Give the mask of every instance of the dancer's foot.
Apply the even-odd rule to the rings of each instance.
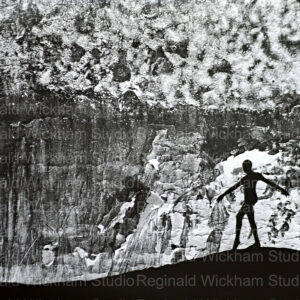
[[[253,245],[253,247],[258,248],[262,247],[261,246],[259,240],[257,243],[256,241]]]
[[[231,250],[236,250],[238,246],[240,243],[239,239],[236,239],[234,242],[233,249]]]

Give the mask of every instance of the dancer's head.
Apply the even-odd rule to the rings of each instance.
[[[252,170],[252,162],[249,160],[245,160],[243,163],[243,169],[245,173],[250,173]]]

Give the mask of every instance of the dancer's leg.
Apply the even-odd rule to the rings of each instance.
[[[256,223],[255,222],[254,213],[253,206],[252,208],[247,214],[248,219],[252,230],[255,241],[255,245],[260,246],[260,242],[258,236]]]
[[[240,237],[240,233],[242,225],[242,220],[244,215],[243,208],[243,206],[240,211],[238,213],[236,217],[236,234],[234,243],[233,248],[233,250],[237,249],[238,246],[240,242],[239,237]]]

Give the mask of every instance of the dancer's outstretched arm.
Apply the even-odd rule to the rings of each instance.
[[[261,174],[261,176],[260,180],[261,180],[267,184],[279,190],[280,190],[283,195],[287,196],[289,195],[288,191],[284,189],[278,185],[266,178]]]
[[[234,185],[228,189],[221,195],[217,198],[217,201],[220,202],[223,198],[225,195],[229,194],[236,189],[242,184],[241,180]]]

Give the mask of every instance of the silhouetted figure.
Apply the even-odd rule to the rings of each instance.
[[[288,196],[289,194],[286,190],[274,183],[265,178],[262,174],[252,171],[252,162],[249,160],[245,160],[243,163],[243,169],[246,174],[242,179],[218,197],[217,202],[221,201],[225,195],[229,194],[243,184],[244,190],[245,200],[240,210],[237,215],[236,219],[236,235],[233,247],[233,250],[237,248],[240,242],[239,238],[242,225],[242,220],[245,214],[247,215],[254,237],[256,246],[260,247],[260,244],[257,232],[257,228],[254,217],[254,205],[257,201],[256,187],[256,183],[260,180],[270,185],[275,188],[279,189],[284,195]]]

